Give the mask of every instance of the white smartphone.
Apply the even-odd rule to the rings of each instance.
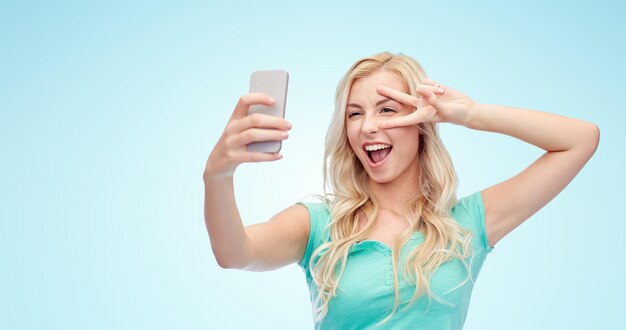
[[[256,105],[251,106],[248,114],[261,113],[273,116],[278,116],[284,119],[289,74],[284,70],[271,70],[269,71],[256,71],[252,73],[250,83],[249,93],[263,93],[273,98],[275,102],[272,106]],[[260,152],[271,153],[280,152],[282,145],[282,141],[262,141],[252,143],[247,145],[247,150],[251,152]]]

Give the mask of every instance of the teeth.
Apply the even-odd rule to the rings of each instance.
[[[365,146],[365,150],[368,151],[372,151],[389,148],[392,146],[385,144],[376,144],[374,145],[369,145]]]

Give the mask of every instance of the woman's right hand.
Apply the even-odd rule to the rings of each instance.
[[[257,113],[248,115],[249,108],[253,105],[262,105],[271,106],[275,101],[265,94],[257,93],[251,93],[241,97],[223,133],[213,149],[207,161],[204,173],[204,179],[218,179],[232,176],[237,166],[245,162],[257,162],[274,161],[283,157],[280,153],[248,152],[246,146],[252,142],[269,141],[281,141],[288,138],[288,132],[291,128],[291,124],[282,118]]]

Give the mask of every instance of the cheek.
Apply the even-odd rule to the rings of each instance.
[[[389,129],[386,130],[387,135],[391,138],[404,143],[418,143],[419,135],[419,131],[417,127],[411,126],[406,126],[402,127],[398,127]]]
[[[417,128],[411,127],[404,127],[395,129],[388,130],[388,134],[394,143],[394,149],[396,147],[404,152],[417,152],[419,144],[419,132]]]
[[[346,133],[348,140],[349,143],[354,150],[356,145],[358,147],[359,142],[358,141],[358,128],[357,128],[353,125],[347,125],[346,129]]]

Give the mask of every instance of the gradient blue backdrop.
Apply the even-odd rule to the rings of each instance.
[[[53,2],[2,1],[0,9],[0,329],[308,329],[312,324],[305,277],[296,264],[267,274],[220,269],[214,260],[204,225],[202,171],[211,148],[217,140],[239,96],[246,92],[252,70],[282,68],[291,73],[287,115],[294,127],[279,163],[242,165],[236,174],[237,198],[245,225],[261,222],[308,194],[320,193],[323,139],[332,110],[335,85],[348,67],[360,57],[384,50],[407,53],[420,61],[431,78],[461,90],[477,101],[537,109],[588,120],[600,125],[602,136],[597,154],[560,196],[501,242],[487,260],[476,286],[465,329],[606,329],[624,326],[626,224],[624,212],[624,111],[626,10],[623,1],[501,2],[370,1],[301,3],[214,1],[156,3],[152,1]],[[542,153],[536,148],[507,137],[445,125],[440,128],[460,175],[459,196],[468,194],[513,176]]]

